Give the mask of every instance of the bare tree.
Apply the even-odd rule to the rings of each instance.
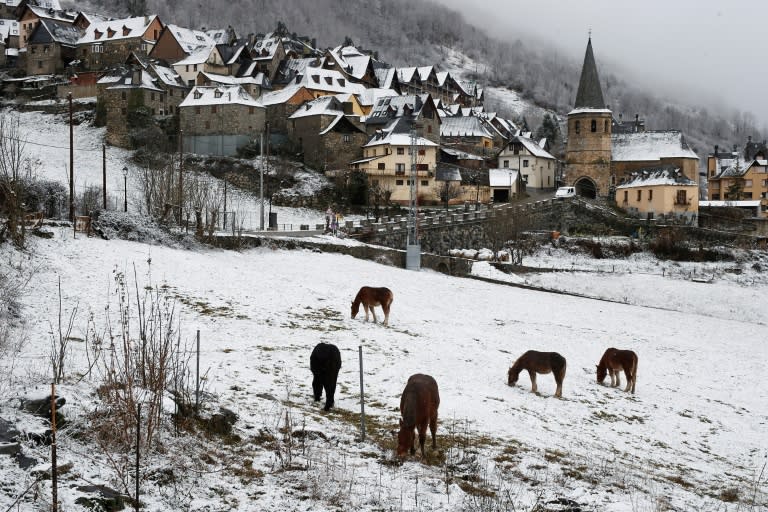
[[[462,188],[457,184],[453,182],[448,181],[444,181],[438,187],[437,194],[443,204],[444,204],[446,211],[448,208],[450,200],[455,198],[461,196],[462,192]]]
[[[32,167],[31,160],[27,152],[25,136],[20,127],[20,122],[17,115],[2,113],[0,117],[0,178],[0,216],[5,218],[5,225],[0,231],[0,239],[4,238],[2,232],[7,231],[14,244],[18,247],[23,247],[25,238],[24,213],[24,191],[26,187],[32,180]]]

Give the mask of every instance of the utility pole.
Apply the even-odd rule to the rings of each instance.
[[[74,222],[74,179],[73,167],[74,163],[73,140],[73,113],[72,94],[68,92],[69,114],[69,141],[70,145],[69,150],[69,171],[70,169],[69,178],[69,218],[71,222]]]
[[[102,188],[103,190],[103,209],[106,210],[107,208],[107,196],[106,173],[106,152],[105,145],[102,145],[102,152],[103,174],[102,172],[103,184]]]
[[[182,221],[182,212],[183,190],[183,131],[181,128],[179,131],[179,149],[179,173],[178,196],[178,224],[181,225]]]
[[[52,496],[52,512],[57,512],[58,508],[58,483],[57,460],[56,429],[57,431],[56,420],[56,406],[55,383],[51,383],[51,423],[52,427],[51,434],[51,474]]]
[[[418,211],[417,198],[417,159],[418,143],[417,124],[413,120],[410,133],[410,153],[411,159],[410,180],[410,196],[408,218],[407,242],[406,251],[406,269],[413,270],[419,270],[421,259],[417,220]]]
[[[260,133],[260,163],[259,167],[260,171],[260,190],[260,230],[263,231],[264,229],[264,196],[263,192],[264,182],[264,162],[263,141],[264,137],[263,133]]]

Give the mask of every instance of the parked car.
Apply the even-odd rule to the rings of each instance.
[[[575,187],[568,186],[566,187],[559,187],[555,194],[555,198],[560,199],[572,197],[576,197],[576,192]]]

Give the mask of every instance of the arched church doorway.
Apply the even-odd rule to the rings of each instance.
[[[597,196],[597,186],[591,178],[583,177],[576,181],[574,185],[575,186],[577,195],[583,197],[591,199],[595,199]]]

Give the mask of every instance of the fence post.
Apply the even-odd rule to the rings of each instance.
[[[360,421],[361,435],[361,441],[365,440],[366,431],[365,426],[364,396],[364,388],[363,365],[363,360],[362,345],[359,345],[359,361],[360,383],[360,399],[361,417]]]
[[[199,412],[199,405],[200,383],[199,373],[200,353],[200,330],[197,330],[196,339],[196,380],[195,403],[195,411],[197,415]]]
[[[57,512],[58,508],[58,491],[57,476],[58,478],[57,466],[56,423],[56,406],[55,383],[51,383],[51,423],[52,427],[51,436],[51,462],[52,466],[51,473],[52,501],[52,512]]]
[[[139,499],[140,487],[140,434],[141,408],[140,402],[137,406],[136,440],[135,469],[135,496],[135,510],[138,512],[140,507]]]

